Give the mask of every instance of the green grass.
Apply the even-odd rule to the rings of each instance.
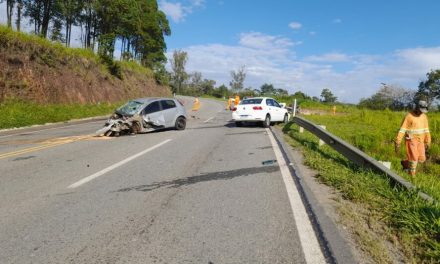
[[[371,246],[371,238],[363,235],[365,230],[359,229],[354,231],[362,244],[362,250],[367,251],[376,263],[390,263],[391,256],[386,256],[386,241],[399,244],[405,255],[407,263],[438,263],[440,259],[440,206],[436,204],[430,204],[419,198],[417,194],[392,186],[388,179],[382,175],[361,168],[351,162],[328,146],[318,147],[318,139],[309,132],[299,133],[299,126],[290,123],[284,127],[284,131],[291,139],[292,145],[303,148],[306,164],[318,172],[318,180],[335,188],[341,193],[342,197],[353,202],[363,209],[362,219],[368,224],[367,231],[378,233],[382,246],[376,247]],[[395,113],[387,111],[352,111],[354,112],[338,116],[306,116],[315,123],[326,125],[328,130],[334,134],[355,145],[374,157],[383,160],[391,160],[395,168],[400,159],[393,154],[392,141],[405,113]],[[438,165],[427,162],[413,183],[421,189],[440,201],[439,174],[428,174],[428,168],[436,171]],[[430,113],[431,124],[435,123],[438,117]],[[380,223],[381,229],[372,230],[375,222]],[[437,136],[438,131],[433,126],[433,137]]]
[[[432,146],[429,152],[430,158],[423,164],[419,164],[418,169],[417,176],[414,180],[407,174],[402,171],[400,161],[405,158],[405,150],[403,142],[400,154],[394,154],[394,140],[397,134],[400,124],[406,113],[404,112],[381,111],[361,110],[355,110],[348,113],[334,116],[332,115],[315,115],[307,116],[307,118],[316,124],[325,125],[327,130],[363,151],[377,160],[388,161],[392,161],[392,168],[399,174],[409,180],[421,190],[432,196],[438,201],[440,200],[440,113],[428,113],[428,118],[430,122],[430,127],[432,139]]]
[[[49,123],[67,121],[72,119],[76,119],[111,114],[121,103],[111,104],[104,103],[96,105],[88,104],[51,105],[41,105],[33,103],[13,100],[10,100],[0,104],[0,129],[28,126],[32,125]]]
[[[96,61],[100,58],[89,49],[75,48],[68,48],[61,44],[57,42],[53,42],[41,37],[35,35],[18,32],[14,31],[11,29],[0,24],[0,46],[7,47],[13,46],[18,49],[34,52],[36,56],[46,57],[51,56],[54,58],[61,58],[65,59],[80,58],[86,58]]]

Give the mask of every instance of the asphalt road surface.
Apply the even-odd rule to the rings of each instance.
[[[290,176],[270,131],[259,126],[236,127],[230,120],[232,116],[223,103],[201,99],[201,108],[196,112],[188,111],[189,118],[186,131],[171,130],[115,138],[93,137],[94,132],[104,124],[103,120],[41,127],[0,133],[0,263],[240,263],[325,263],[325,260]],[[191,98],[186,98],[186,106],[191,109]]]

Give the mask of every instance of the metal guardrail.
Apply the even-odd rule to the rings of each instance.
[[[360,166],[365,168],[369,168],[375,171],[383,173],[392,181],[397,184],[411,191],[417,191],[418,195],[423,199],[430,202],[434,202],[434,199],[428,195],[422,192],[418,191],[416,187],[411,183],[404,179],[400,176],[386,167],[382,164],[376,160],[343,140],[320,127],[305,119],[296,116],[293,117],[293,121],[300,126],[304,128],[322,140],[335,150],[343,155],[348,159]]]

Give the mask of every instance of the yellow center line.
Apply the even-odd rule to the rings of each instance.
[[[49,148],[74,142],[82,140],[92,139],[93,135],[86,135],[84,136],[67,137],[61,138],[51,139],[46,141],[41,145],[39,146],[31,147],[19,150],[0,154],[0,159],[2,159],[20,155],[29,153]]]

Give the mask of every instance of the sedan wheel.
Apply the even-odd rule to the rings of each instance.
[[[184,117],[180,116],[181,117],[178,117],[175,123],[175,129],[178,130],[184,130],[186,127],[186,119]]]
[[[289,119],[287,113],[284,117],[283,122],[285,124],[289,122]]]
[[[263,122],[263,127],[267,128],[270,127],[270,115],[266,115],[266,117],[264,121]]]

